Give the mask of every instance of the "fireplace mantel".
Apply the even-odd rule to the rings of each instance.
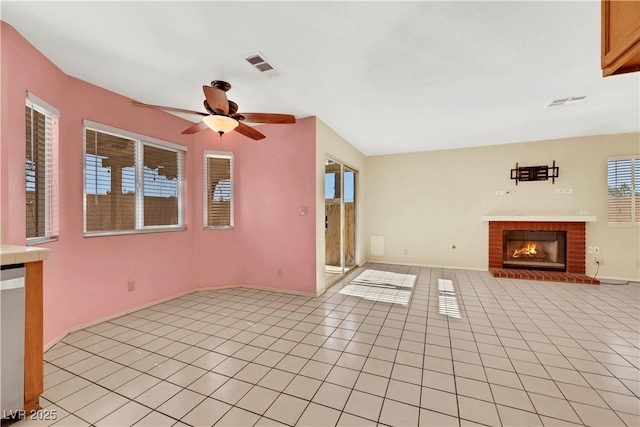
[[[555,216],[551,215],[545,216],[521,215],[509,215],[505,216],[482,216],[483,221],[524,222],[597,222],[597,216],[576,215],[572,216]]]

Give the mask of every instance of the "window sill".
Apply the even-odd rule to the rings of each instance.
[[[231,230],[235,228],[234,226],[206,226],[202,228],[205,230]]]
[[[640,227],[640,223],[608,223],[609,228],[610,227],[619,228]]]
[[[146,234],[155,233],[174,232],[187,231],[187,226],[181,226],[179,227],[164,227],[144,229],[135,230],[115,231],[93,232],[85,232],[83,236],[86,238],[102,237],[117,236],[127,235]]]
[[[40,237],[36,238],[27,238],[26,242],[26,246],[34,246],[47,243],[54,242],[58,241],[60,239],[57,237]]]

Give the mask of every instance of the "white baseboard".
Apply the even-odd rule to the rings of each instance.
[[[285,289],[281,289],[252,285],[240,284],[238,285],[226,285],[220,286],[202,287],[196,288],[193,292],[201,291],[214,290],[233,288],[243,288],[266,291],[282,293],[300,296],[310,297],[314,297],[319,296],[313,292],[304,292]]]
[[[640,279],[638,278],[633,279],[629,278],[611,277],[596,277],[596,280],[607,281],[625,282],[638,283],[640,282]]]
[[[377,260],[368,260],[364,262],[375,264],[385,264],[407,266],[412,266],[433,268],[452,269],[459,270],[482,271],[489,271],[485,268],[476,268],[460,266],[455,266],[427,264],[416,263],[398,262],[387,261]]]
[[[48,351],[48,350],[59,342],[68,334],[75,331],[76,330],[67,330],[60,335],[56,337],[44,346],[43,349],[44,352]]]

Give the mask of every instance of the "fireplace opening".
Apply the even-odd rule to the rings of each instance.
[[[531,269],[566,272],[566,231],[540,231],[518,230],[503,230],[503,268]]]

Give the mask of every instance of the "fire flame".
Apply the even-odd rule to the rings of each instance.
[[[538,254],[537,248],[537,244],[534,242],[529,242],[527,245],[521,248],[517,249],[515,249],[513,255],[512,253],[512,258],[518,258],[522,256],[533,256]]]

